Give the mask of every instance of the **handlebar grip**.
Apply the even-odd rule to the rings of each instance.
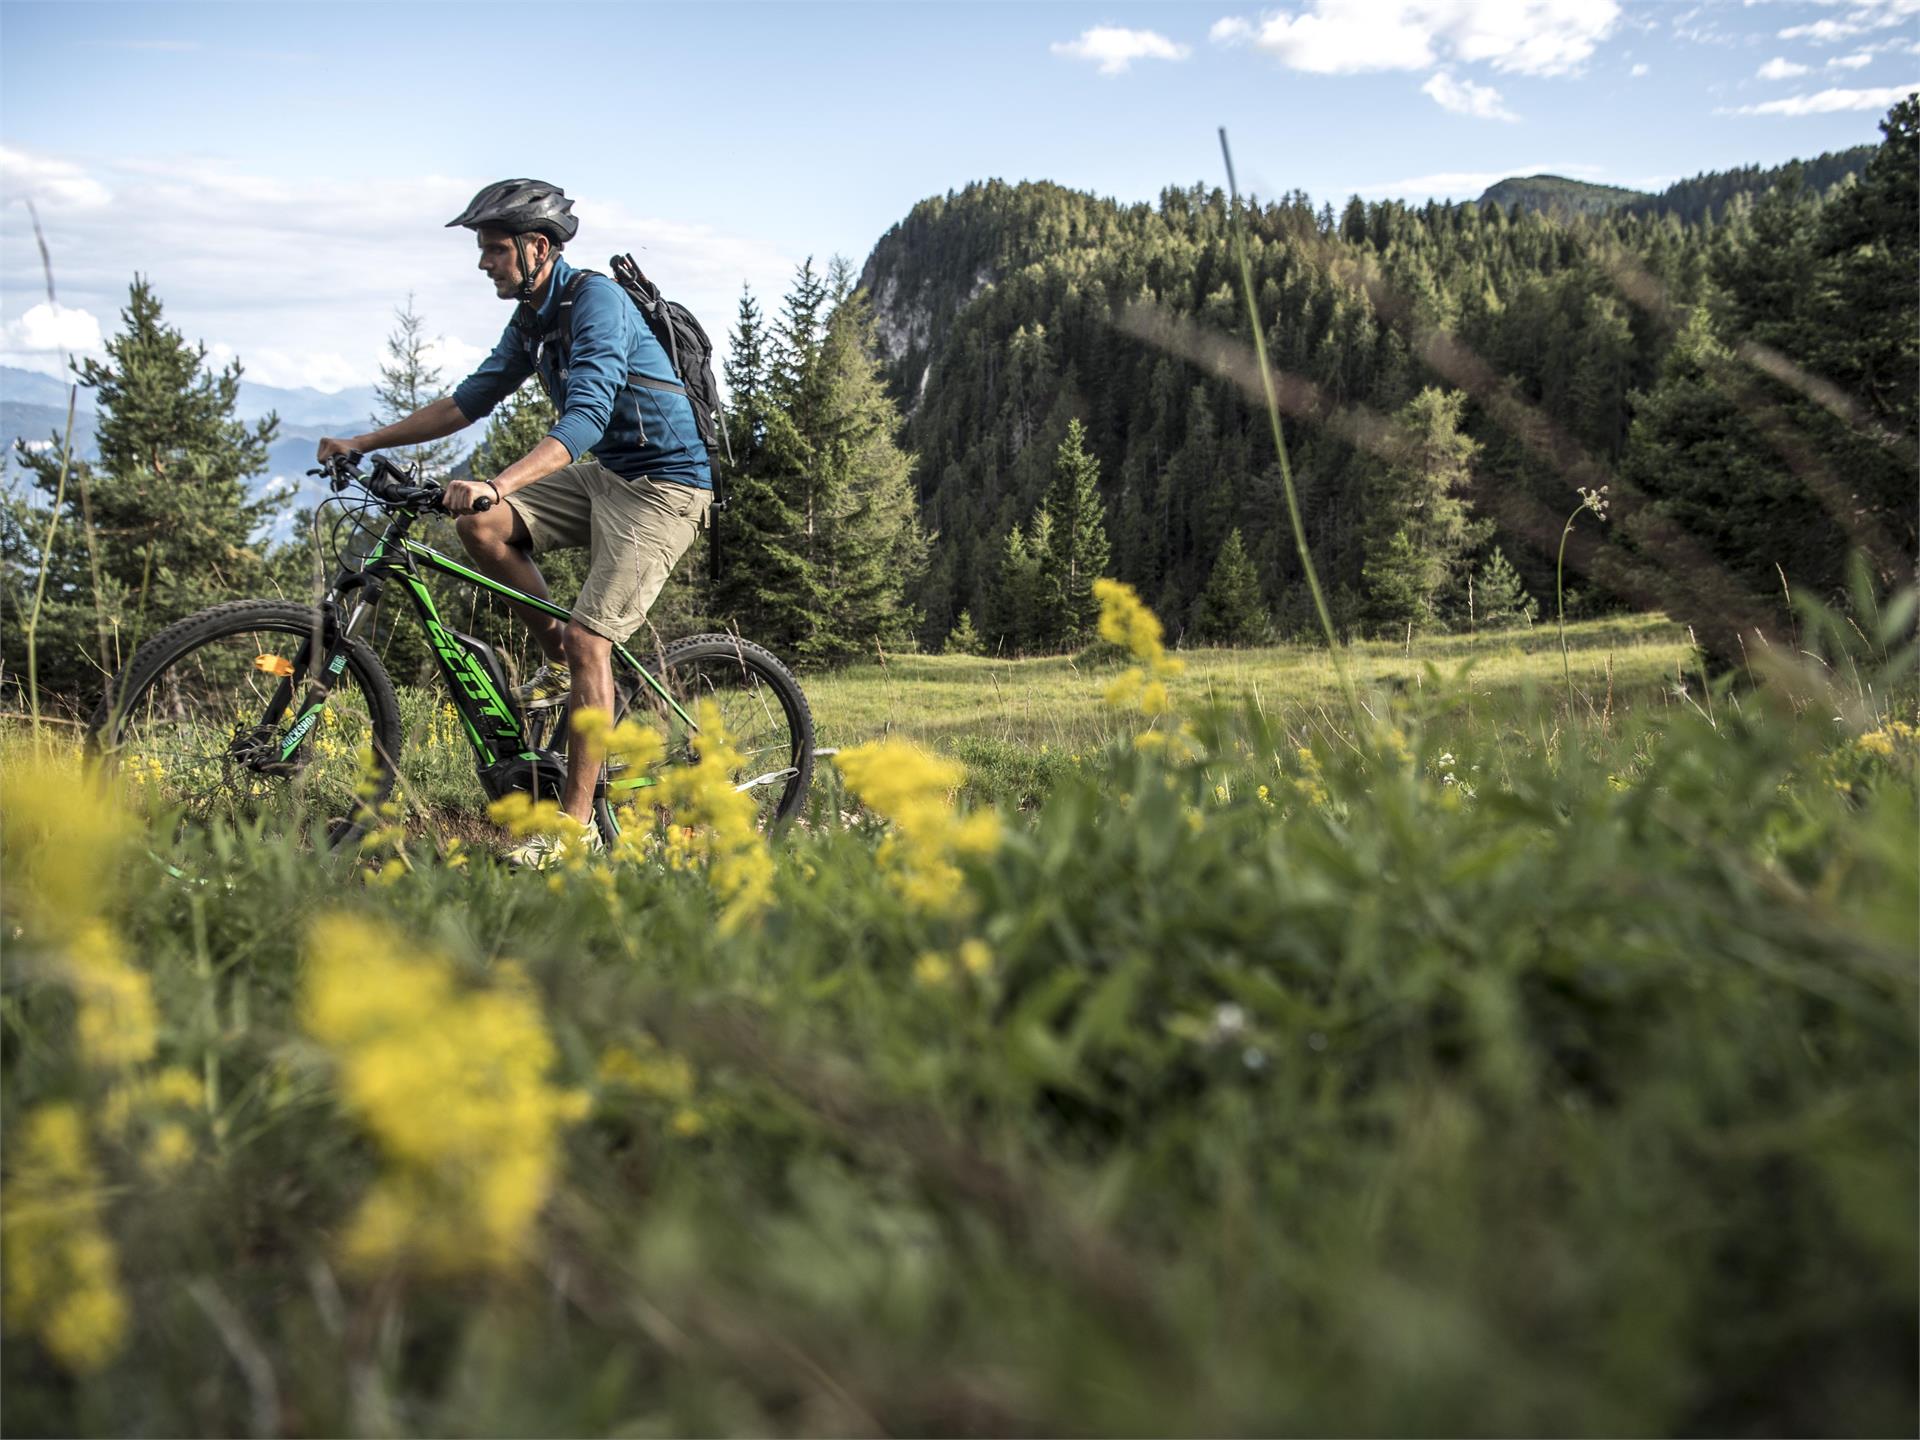
[[[475,500],[473,507],[474,513],[484,512],[493,508],[496,502],[494,498],[489,496],[483,496]]]

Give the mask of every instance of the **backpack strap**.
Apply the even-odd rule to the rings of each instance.
[[[538,343],[542,345],[558,341],[563,358],[563,365],[570,369],[572,329],[572,312],[579,288],[589,276],[600,272],[582,269],[576,270],[561,294],[553,323],[539,337]],[[682,384],[655,379],[637,372],[630,372],[626,377],[627,384],[680,395],[687,398],[687,391]]]

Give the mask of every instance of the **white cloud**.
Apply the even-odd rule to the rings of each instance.
[[[1914,84],[1860,89],[1833,88],[1813,94],[1796,96],[1757,105],[1743,106],[1726,113],[1749,115],[1778,115],[1794,117],[1816,114],[1852,111],[1883,111],[1906,95],[1920,88],[1920,81]]]
[[[1124,74],[1135,60],[1152,59],[1175,61],[1185,59],[1190,53],[1190,47],[1173,41],[1156,32],[1108,26],[1096,26],[1085,31],[1073,42],[1054,42],[1050,47],[1052,53],[1069,58],[1097,63],[1100,74]]]
[[[1806,74],[1809,70],[1809,66],[1788,60],[1783,57],[1776,57],[1761,65],[1756,73],[1759,79],[1773,81],[1786,79]]]
[[[274,347],[249,347],[242,353],[224,341],[208,345],[208,362],[222,368],[238,358],[248,381],[278,388],[310,388],[329,393],[370,382],[374,377],[360,364],[337,352],[304,351],[297,353]]]
[[[98,319],[89,311],[43,301],[28,308],[22,315],[0,327],[0,345],[9,353],[37,353],[52,362],[54,374],[64,369],[61,352],[98,355],[103,353],[103,335]]]
[[[1496,182],[1508,178],[1546,174],[1597,181],[1601,168],[1588,164],[1561,161],[1524,164],[1498,170],[1466,172],[1440,172],[1356,187],[1363,196],[1418,199],[1444,199],[1475,198]]]
[[[1777,34],[1780,39],[1805,39],[1817,44],[1836,43],[1875,31],[1911,23],[1920,13],[1920,0],[1850,0],[1839,19],[1823,19],[1782,29]]]
[[[1632,66],[1630,73],[1631,78],[1642,78],[1650,73],[1650,66],[1644,63],[1639,63]]]
[[[76,165],[49,157],[34,156],[0,145],[0,193],[8,200],[31,198],[38,207],[49,209],[78,209],[98,207],[108,203],[112,197],[106,187]]]
[[[1485,63],[1502,72],[1547,76],[1565,74],[1584,64],[1621,18],[1617,0],[1310,0],[1305,9],[1264,14],[1256,23],[1233,16],[1215,23],[1209,37],[1220,43],[1250,42],[1291,69],[1326,74],[1425,69],[1449,60],[1469,64]]]
[[[1834,57],[1826,61],[1828,68],[1860,69],[1872,63],[1873,53],[1864,50],[1841,56]]]
[[[423,356],[426,364],[441,371],[450,380],[469,375],[490,352],[490,346],[472,345],[458,339],[442,335],[434,338],[424,347]]]
[[[1505,107],[1498,92],[1491,87],[1479,85],[1471,81],[1456,80],[1449,72],[1441,71],[1435,74],[1420,88],[1445,110],[1477,118],[1515,121],[1519,118]]]
[[[149,277],[171,323],[191,341],[206,341],[212,360],[239,356],[252,380],[333,391],[375,380],[395,307],[412,291],[451,381],[464,377],[472,360],[493,347],[511,310],[477,271],[472,235],[443,227],[488,177],[427,176],[387,180],[317,175],[289,184],[202,159],[139,163],[77,163],[69,156],[0,149],[6,197],[35,192],[62,302],[104,318],[111,330],[135,271]],[[743,280],[762,296],[784,293],[796,261],[760,240],[648,211],[641,181],[610,176],[580,179],[578,189],[603,197],[576,205],[583,229],[568,258],[600,270],[612,251],[631,251],[668,294],[699,315],[724,355]],[[24,206],[0,203],[0,337],[25,367],[57,371],[57,359],[18,344],[32,300],[44,296],[39,259]]]

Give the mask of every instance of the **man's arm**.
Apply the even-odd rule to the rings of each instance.
[[[539,480],[572,462],[573,457],[564,444],[549,436],[543,438],[523,457],[507,467],[489,481],[453,481],[446,486],[443,502],[448,512],[455,515],[471,514],[480,498],[504,497]]]
[[[468,426],[471,422],[450,397],[444,397],[397,421],[351,439],[324,438],[319,442],[318,458],[323,461],[331,455],[351,451],[369,452],[374,450],[420,444],[444,437]]]

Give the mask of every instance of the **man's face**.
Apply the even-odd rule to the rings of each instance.
[[[494,229],[482,228],[475,233],[479,252],[478,268],[493,282],[497,297],[505,299],[516,299],[523,277],[512,235]],[[530,235],[523,239],[529,265],[538,273],[545,260],[548,243],[543,235]]]

